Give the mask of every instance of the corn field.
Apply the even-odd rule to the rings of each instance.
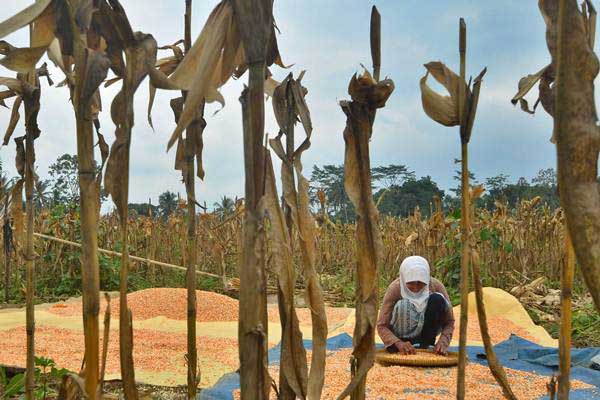
[[[80,372],[62,381],[63,389],[92,400],[102,398],[107,344],[100,345],[100,289],[119,288],[119,354],[123,393],[127,400],[139,399],[133,359],[133,335],[133,320],[126,296],[135,274],[141,274],[154,286],[166,285],[165,276],[180,274],[178,285],[187,287],[186,363],[188,400],[195,399],[202,372],[198,367],[196,322],[198,274],[217,280],[212,287],[239,295],[238,348],[241,396],[243,400],[267,399],[275,385],[280,399],[320,399],[323,390],[328,328],[324,307],[326,303],[354,305],[356,315],[350,364],[351,377],[338,399],[365,400],[367,376],[375,360],[375,328],[381,288],[397,277],[399,261],[416,253],[432,261],[432,274],[460,291],[461,311],[456,399],[469,398],[465,391],[468,291],[474,286],[480,328],[490,369],[506,398],[516,399],[491,345],[482,293],[483,284],[508,289],[543,276],[561,282],[563,325],[560,334],[559,400],[568,398],[569,387],[571,299],[574,279],[585,283],[600,310],[600,192],[596,176],[600,144],[593,85],[600,66],[594,52],[596,13],[591,0],[539,0],[552,62],[535,74],[520,79],[514,101],[531,114],[539,102],[553,119],[561,209],[553,210],[536,198],[521,202],[514,210],[499,202],[491,212],[472,205],[484,189],[470,186],[469,143],[474,129],[479,96],[485,96],[485,66],[476,77],[467,79],[467,30],[464,18],[459,20],[458,41],[459,74],[437,60],[424,64],[427,73],[419,80],[423,110],[434,122],[458,129],[461,153],[461,208],[444,213],[439,199],[432,199],[430,218],[424,219],[417,208],[408,219],[380,216],[373,198],[370,141],[377,132],[376,118],[395,91],[394,80],[382,77],[381,30],[382,16],[372,7],[369,36],[372,69],[364,68],[349,79],[348,97],[338,103],[345,118],[344,189],[357,214],[356,223],[342,224],[310,209],[309,183],[303,174],[302,154],[310,148],[313,125],[307,101],[304,72],[275,81],[271,69],[288,69],[279,51],[272,0],[222,0],[213,9],[196,39],[192,41],[192,0],[186,0],[181,41],[161,47],[154,35],[133,30],[125,6],[118,0],[40,0],[0,23],[0,39],[27,26],[30,46],[18,48],[2,40],[0,63],[17,77],[0,77],[1,101],[15,98],[3,144],[8,145],[24,108],[25,132],[15,139],[18,178],[3,201],[5,226],[14,225],[13,243],[4,233],[5,283],[22,290],[26,306],[26,349],[25,399],[34,399],[35,320],[36,280],[49,286],[66,276],[80,282],[85,353]],[[178,93],[170,102],[174,122],[165,147],[172,154],[186,190],[186,198],[168,219],[133,215],[129,210],[130,150],[134,126],[134,96],[147,77],[151,88],[146,118],[151,126],[154,97],[158,90]],[[58,87],[68,90],[76,122],[79,200],[77,209],[36,211],[33,205],[36,153],[35,140],[43,133],[37,119],[47,85],[52,87],[44,55],[64,74]],[[246,77],[247,83],[240,95],[245,185],[243,198],[230,216],[197,212],[195,180],[204,178],[202,135],[212,129],[203,114],[206,103],[226,103],[220,91],[230,79]],[[281,327],[280,376],[276,386],[268,372],[268,291],[277,294]],[[122,86],[109,105],[115,138],[110,147],[100,132],[101,84]],[[312,323],[313,351],[310,363],[303,343],[295,303],[297,291],[304,291]],[[279,131],[275,138],[265,140],[266,95],[270,98]],[[100,195],[102,184],[116,206],[114,213],[100,217]],[[539,82],[540,98],[531,111],[524,96]],[[449,94],[438,94],[426,84],[430,74]],[[282,164],[280,183],[274,175],[272,152]],[[158,50],[170,50],[173,55],[158,59]]]
[[[563,217],[561,209],[551,209],[536,199],[522,201],[516,209],[510,211],[500,203],[494,212],[477,208],[473,223],[486,285],[508,289],[544,276],[551,281],[560,281],[561,261],[564,257],[563,238]],[[433,275],[449,283],[457,284],[456,268],[460,245],[459,219],[451,214],[437,211],[428,220],[422,217],[418,209],[408,218],[382,217],[379,226],[382,236],[384,250],[380,271],[382,286],[397,278],[397,261],[413,254],[422,254],[433,263]],[[240,206],[230,217],[209,213],[200,214],[197,230],[199,263],[197,269],[222,277],[215,287],[221,290],[230,288],[238,276],[242,222]],[[327,289],[327,300],[334,304],[350,303],[351,293],[342,289],[353,280],[353,266],[355,251],[352,241],[357,227],[353,224],[334,223],[329,218],[322,218],[316,230],[317,266],[322,285]],[[129,249],[131,255],[181,266],[186,264],[185,241],[181,240],[187,229],[184,202],[180,202],[179,210],[167,219],[143,216],[129,216]],[[79,262],[72,246],[40,238],[36,243],[35,252],[40,254],[39,269],[50,276],[77,275]],[[79,214],[73,209],[54,218],[49,210],[42,211],[36,217],[35,232],[79,243]],[[122,247],[117,216],[112,214],[99,219],[98,240],[100,248],[120,251]],[[157,286],[163,284],[164,274],[184,275],[176,270],[134,260],[131,267],[133,271],[143,274],[148,281]],[[13,281],[24,274],[24,270],[14,270]],[[300,269],[300,259],[296,257],[293,264]]]

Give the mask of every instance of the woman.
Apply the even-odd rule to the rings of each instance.
[[[438,280],[431,277],[429,265],[425,258],[418,256],[411,256],[404,259],[399,269],[399,278],[392,282],[386,291],[377,323],[378,334],[389,352],[398,352],[402,354],[416,354],[413,344],[419,344],[421,348],[426,348],[435,344],[434,349],[437,354],[446,355],[452,337],[454,326],[454,317],[448,294],[443,284]],[[441,333],[436,344],[435,339]]]

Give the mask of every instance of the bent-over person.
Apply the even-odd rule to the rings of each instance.
[[[422,349],[433,345],[436,353],[446,356],[453,332],[455,319],[449,297],[445,287],[439,280],[431,277],[429,264],[425,258],[418,256],[411,256],[404,259],[400,266],[399,273],[399,278],[391,283],[385,293],[377,324],[377,331],[388,352],[399,352],[403,354],[416,354],[414,345],[419,344]]]

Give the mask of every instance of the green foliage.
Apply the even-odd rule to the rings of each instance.
[[[159,214],[159,207],[155,206],[150,203],[128,203],[128,207],[130,214],[134,215],[143,216],[154,216]]]
[[[69,372],[66,368],[57,368],[53,359],[42,357],[35,357],[35,364],[34,389],[33,393],[36,400],[45,400],[50,394],[55,397],[57,388],[61,381],[63,376]],[[25,373],[19,373],[8,380],[5,369],[0,367],[0,387],[3,387],[4,389],[1,399],[10,399],[22,396],[25,391]]]
[[[164,218],[168,217],[176,210],[178,197],[174,192],[166,191],[159,195],[159,200],[158,210],[160,215]]]
[[[227,196],[223,196],[220,201],[213,204],[214,211],[222,221],[234,213],[235,209],[235,201]]]
[[[433,201],[433,197],[437,196],[441,199],[444,195],[444,191],[440,190],[436,183],[428,176],[418,179],[410,178],[401,185],[393,185],[385,189],[380,190],[374,194],[375,202],[379,204],[379,211],[383,214],[405,217],[413,213],[415,208],[419,207],[424,217],[429,216],[430,212],[429,206]]]

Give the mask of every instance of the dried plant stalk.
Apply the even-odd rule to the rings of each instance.
[[[482,339],[486,354],[486,358],[492,374],[501,387],[505,398],[513,400],[517,400],[516,396],[512,390],[508,381],[506,374],[495,353],[488,327],[484,301],[483,296],[483,290],[481,277],[479,256],[475,250],[471,248],[471,264],[473,271],[473,279],[475,287],[475,292],[478,320]]]
[[[244,145],[246,178],[245,193],[245,209],[243,235],[242,261],[239,274],[240,278],[239,325],[238,329],[239,345],[241,395],[243,400],[269,399],[270,379],[267,368],[267,342],[268,328],[266,306],[266,285],[264,227],[263,225],[264,213],[258,206],[258,202],[262,198],[264,189],[264,160],[262,142],[263,125],[257,117],[264,116],[263,95],[261,85],[264,74],[264,63],[261,71],[253,71],[259,68],[250,68],[252,86],[244,90],[240,98],[244,123]],[[259,126],[252,126],[253,121]]]
[[[26,132],[25,139],[25,188],[27,231],[24,256],[26,269],[26,330],[27,342],[25,395],[27,400],[34,400],[35,378],[35,326],[34,305],[35,287],[34,280],[35,258],[33,233],[34,227],[34,220],[33,191],[35,171],[35,156],[34,141],[41,134],[37,124],[37,117],[40,107],[40,90],[36,75],[35,68],[26,76],[22,76],[21,80],[27,79],[28,89],[23,92],[23,96],[25,107],[25,128]]]
[[[67,41],[62,46],[72,48],[75,76],[72,89],[72,97],[76,120],[77,140],[78,171],[79,175],[82,251],[81,257],[82,275],[82,291],[85,355],[85,370],[84,375],[86,396],[91,400],[98,399],[99,364],[99,269],[97,231],[99,212],[99,195],[94,166],[94,147],[91,111],[92,95],[106,75],[108,64],[100,58],[90,59],[90,52],[80,40],[73,40],[79,37],[79,28],[75,21],[74,11],[69,1],[63,0],[61,6],[68,23]],[[90,68],[96,65],[100,68]]]
[[[575,0],[542,0],[539,5],[547,26],[546,40],[556,71],[554,122],[554,137],[556,137],[559,196],[564,209],[569,233],[584,279],[598,310],[600,310],[600,221],[600,185],[598,181],[597,168],[600,151],[600,129],[597,125],[597,116],[594,97],[594,80],[598,73],[598,59],[593,50],[590,30]],[[592,2],[585,2],[590,7]]]
[[[566,226],[564,232],[565,254],[565,258],[562,264],[561,285],[561,322],[559,340],[559,364],[558,389],[557,396],[558,400],[568,400],[569,396],[570,388],[571,344],[572,312],[572,292],[574,276],[575,262],[575,256],[573,248]]]
[[[249,67],[249,82],[240,99],[242,103],[244,140],[245,184],[245,203],[244,242],[240,272],[240,314],[238,333],[239,341],[241,400],[268,399],[271,379],[267,369],[267,339],[268,331],[266,307],[266,291],[264,230],[263,225],[264,213],[259,206],[260,201],[264,194],[265,180],[265,164],[263,140],[264,132],[264,81],[266,70],[266,50],[272,31],[272,0],[233,0],[232,4],[237,25],[245,52],[246,60]]]
[[[461,238],[462,246],[461,250],[460,277],[460,298],[461,304],[459,332],[459,358],[457,378],[457,399],[461,400],[465,398],[465,379],[466,359],[467,357],[466,350],[468,315],[469,269],[470,236],[469,234],[470,222],[469,218],[470,214],[469,185],[468,160],[468,140],[461,140]],[[466,24],[461,17],[459,27],[460,78],[458,88],[458,116],[461,132],[464,124],[465,86],[462,82],[465,82],[466,56]],[[463,139],[462,133],[460,138]]]
[[[279,203],[270,153],[266,150],[266,163],[264,207],[269,216],[270,227],[267,231],[267,237],[271,253],[271,261],[278,276],[278,300],[282,329],[280,368],[281,375],[285,375],[284,379],[279,381],[285,386],[280,388],[280,399],[293,399],[297,397],[303,400],[306,396],[308,375],[306,353],[304,348],[298,319],[294,305],[294,298],[295,278],[290,233],[286,224],[285,217]]]
[[[309,111],[304,98],[306,91],[300,83],[303,74],[295,81],[291,74],[273,92],[273,106],[276,118],[280,128],[280,133],[276,138],[269,141],[271,146],[283,163],[281,173],[283,190],[283,200],[286,211],[286,222],[290,231],[290,239],[293,234],[293,228],[297,229],[302,257],[304,279],[306,283],[306,302],[311,310],[313,350],[310,371],[308,377],[306,397],[310,400],[320,398],[324,382],[324,376],[327,329],[327,321],[324,306],[323,294],[319,282],[316,270],[316,242],[315,221],[310,210],[308,189],[309,183],[302,174],[301,156],[310,146],[310,140],[312,133],[312,124]],[[306,138],[296,150],[294,146],[294,126],[299,116],[306,134]],[[283,133],[286,137],[286,149],[284,150],[281,140]],[[297,189],[295,183],[294,172],[298,182]],[[280,392],[283,393],[280,382]]]
[[[186,274],[187,296],[187,352],[186,356],[187,366],[187,398],[191,400],[196,399],[197,387],[200,380],[200,372],[198,368],[198,361],[196,339],[196,321],[197,309],[196,280],[197,246],[196,223],[196,203],[195,184],[194,161],[198,152],[199,172],[201,168],[202,135],[205,124],[202,115],[204,108],[204,102],[200,102],[200,114],[187,126],[184,146],[185,150],[185,167],[182,171],[187,197],[187,257]],[[184,48],[187,55],[192,46],[191,39],[191,28],[192,0],[185,0],[184,29]],[[196,149],[200,146],[199,153]],[[185,92],[182,98],[186,98]],[[199,176],[203,177],[203,173]]]
[[[372,197],[369,146],[376,109],[383,107],[394,88],[393,82],[388,79],[377,83],[366,70],[360,77],[353,75],[348,91],[353,101],[344,101],[339,103],[347,118],[344,139],[346,144],[344,170],[344,186],[349,198],[353,204],[357,213],[356,232],[357,253],[356,274],[357,278],[356,297],[356,321],[353,338],[352,380],[337,399],[342,399],[349,395],[354,400],[361,400],[365,398],[366,375],[374,362],[374,349],[375,327],[378,309],[377,280],[377,266],[381,259],[382,244],[378,224],[378,213]]]

